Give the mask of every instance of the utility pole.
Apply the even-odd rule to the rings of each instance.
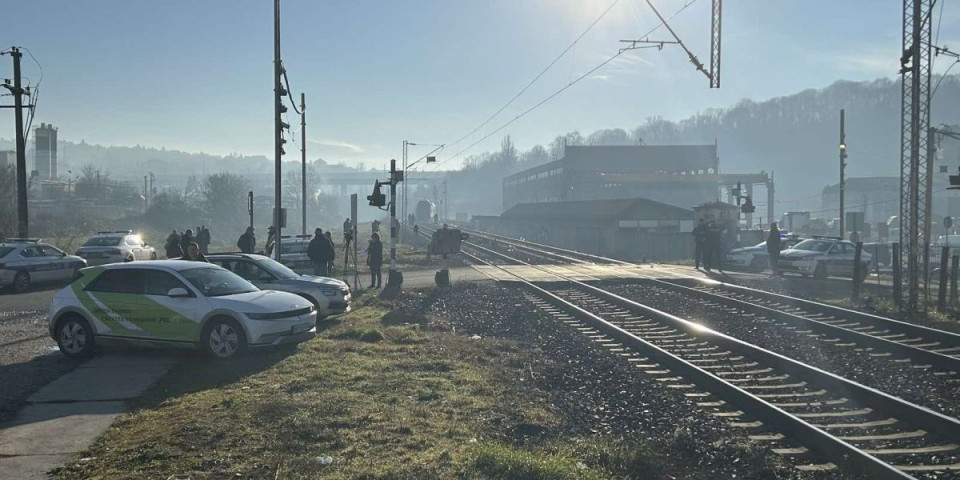
[[[407,220],[407,191],[406,182],[403,184],[401,194],[401,223],[406,226]],[[407,171],[408,155],[408,149],[410,145],[417,145],[414,143],[403,140],[402,159],[402,170],[405,176]]]
[[[148,207],[148,177],[146,174],[144,177],[144,183],[143,187],[144,195],[143,210],[144,214],[146,214]]]
[[[21,62],[22,54],[17,47],[11,47],[10,54],[13,59],[13,86],[9,86],[9,80],[2,85],[9,90],[14,99],[15,121],[15,141],[17,168],[18,231],[18,237],[25,238],[29,237],[28,218],[27,189],[27,171],[25,155],[26,151],[23,121],[23,108],[31,108],[31,104],[24,107],[22,97],[30,93],[21,87]]]
[[[301,96],[301,135],[302,167],[301,178],[302,188],[301,192],[302,202],[301,208],[302,216],[302,235],[306,235],[307,228],[306,223],[306,158],[305,109],[305,95],[302,91]]]
[[[841,108],[840,117],[840,141],[839,148],[840,170],[839,195],[839,215],[840,237],[845,238],[845,177],[845,160],[847,156],[846,152],[845,135],[845,111]]]
[[[283,151],[282,125],[281,114],[286,111],[286,107],[282,104],[282,98],[286,93],[283,87],[281,78],[282,72],[280,53],[280,0],[274,0],[274,66],[275,88],[275,188],[275,205],[273,216],[275,260],[279,262],[281,258],[280,248],[281,240],[281,167]]]
[[[388,275],[388,286],[394,284],[398,281],[402,282],[402,277],[399,276],[396,263],[396,247],[398,231],[396,217],[396,197],[397,183],[403,180],[403,171],[398,172],[396,168],[396,160],[391,158],[390,167],[390,262],[390,269]]]
[[[921,271],[927,267],[921,264],[920,233],[927,230],[921,223],[928,218],[926,200],[928,187],[929,163],[921,157],[926,154],[928,136],[930,107],[931,45],[933,6],[936,0],[903,0],[902,54],[900,58],[901,67],[901,170],[900,193],[900,255],[905,274],[900,277],[901,291],[906,290],[908,297],[905,306],[899,297],[895,299],[901,309],[912,313],[917,311]]]

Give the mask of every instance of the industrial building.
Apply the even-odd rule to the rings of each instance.
[[[692,257],[693,251],[693,238],[691,234],[694,222],[694,211],[642,198],[516,204],[508,209],[495,221],[481,225],[478,218],[478,227],[498,231],[506,235],[595,254],[631,260],[663,260]]]
[[[35,169],[38,173],[39,177],[43,179],[54,179],[58,178],[57,162],[57,129],[50,124],[42,124],[34,130],[35,147],[34,151],[35,157]]]
[[[758,203],[767,205],[767,223],[773,221],[774,189],[772,176],[765,172],[741,174],[719,173],[718,146],[714,145],[640,145],[618,146],[566,146],[562,158],[503,178],[503,206],[504,212],[517,204],[610,199],[629,199],[642,198],[686,209],[726,197],[729,202],[736,202],[732,196],[738,181],[742,186],[741,195],[753,195],[754,185],[766,188],[767,201]],[[752,216],[747,215],[748,226],[752,224]]]
[[[16,150],[0,150],[0,168],[7,167],[16,167]]]

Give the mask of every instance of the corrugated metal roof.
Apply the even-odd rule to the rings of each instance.
[[[626,199],[595,200],[517,204],[506,211],[501,215],[501,219],[524,220],[551,219],[580,220],[611,220],[628,219],[651,220],[685,220],[693,218],[693,211],[643,198]]]
[[[565,168],[580,170],[631,173],[662,173],[685,172],[713,169],[715,174],[718,166],[717,150],[715,145],[632,145],[630,146],[567,146],[561,160]]]

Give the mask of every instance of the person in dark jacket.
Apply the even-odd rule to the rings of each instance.
[[[268,229],[268,234],[265,247],[266,253],[267,256],[272,258],[273,250],[275,246],[276,242],[276,230],[274,226],[270,226]]]
[[[706,238],[706,231],[707,229],[705,219],[701,218],[692,232],[695,242],[695,269],[699,270],[702,263],[707,268],[707,264],[705,256],[706,250],[705,246]]]
[[[183,252],[187,252],[190,243],[195,242],[196,240],[191,229],[187,229],[183,234],[180,242]]]
[[[324,237],[327,241],[329,246],[328,255],[329,253],[328,268],[328,273],[331,274],[334,270],[334,266],[335,254],[336,246],[332,239],[332,233],[329,229],[328,231],[324,232]]]
[[[253,227],[247,227],[246,231],[239,238],[236,245],[241,252],[250,254],[254,253],[256,246],[256,240]]]
[[[188,245],[186,254],[182,256],[179,260],[192,261],[205,262],[209,262],[201,252],[200,248],[197,242],[193,241],[188,244]]]
[[[367,264],[370,268],[371,276],[371,285],[367,288],[380,288],[382,281],[381,269],[383,262],[383,246],[381,242],[379,233],[373,233],[367,248]]]
[[[324,236],[321,228],[316,228],[314,235],[308,245],[307,254],[314,266],[314,275],[321,276],[327,276],[329,273],[328,269],[327,248],[327,242]]]
[[[203,224],[199,229],[197,237],[197,242],[200,248],[201,254],[208,254],[208,247],[210,243],[211,239],[209,230]]]
[[[724,254],[723,239],[723,232],[721,224],[715,221],[711,221],[708,225],[705,246],[707,251],[706,255],[710,259],[705,269],[710,272],[711,268],[715,268],[721,273],[723,273],[723,258]]]
[[[167,239],[165,245],[165,251],[167,259],[172,259],[180,257],[184,254],[181,244],[181,237],[175,228]]]
[[[780,230],[779,232],[776,222],[770,224],[770,230],[766,241],[766,245],[770,267],[773,275],[779,275],[778,263],[781,249],[781,245]]]

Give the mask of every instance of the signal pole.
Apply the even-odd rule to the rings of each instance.
[[[302,185],[301,196],[302,203],[301,207],[302,217],[302,235],[306,235],[307,228],[306,223],[306,154],[305,113],[305,95],[302,91],[301,96],[301,138],[302,164],[301,181]]]
[[[839,146],[840,168],[839,199],[839,205],[840,215],[839,219],[840,233],[841,238],[845,238],[845,221],[844,217],[845,213],[845,160],[847,156],[846,152],[845,135],[845,114],[844,109],[841,109],[840,116],[840,142]]]
[[[9,53],[13,59],[13,87],[6,83],[2,85],[10,91],[14,99],[15,121],[15,143],[17,163],[18,235],[21,239],[29,236],[28,218],[26,162],[25,155],[26,150],[23,123],[23,109],[32,107],[29,105],[23,106],[22,96],[30,94],[24,90],[21,85],[21,62],[22,54],[17,47],[12,47]]]

